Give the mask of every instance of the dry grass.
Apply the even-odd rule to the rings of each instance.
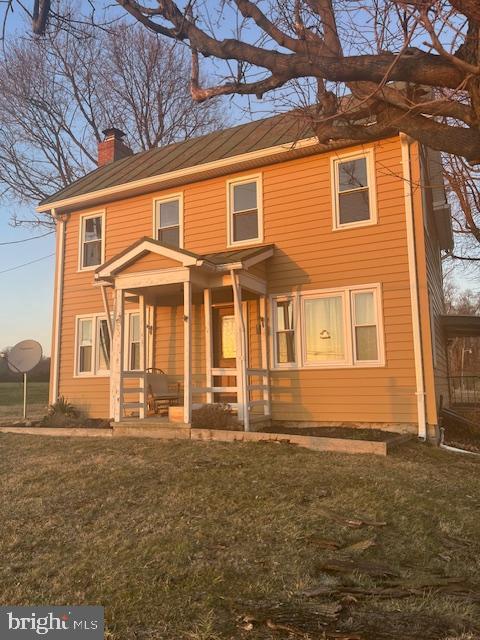
[[[2,382],[0,385],[0,420],[5,417],[14,419],[23,417],[23,382]],[[48,402],[48,382],[30,382],[28,385],[28,416],[35,418],[43,417],[46,414]]]
[[[101,604],[106,607],[107,640],[214,640],[294,637],[329,638],[334,629],[344,629],[344,638],[380,639],[478,638],[480,546],[480,462],[412,443],[389,458],[319,454],[287,445],[169,442],[127,439],[109,440],[53,438],[0,434],[0,484],[2,491],[0,534],[0,587],[2,604]],[[338,595],[338,589],[383,588],[394,581],[418,585],[411,597],[366,598]],[[376,576],[360,571],[338,574],[324,569],[328,561],[349,558],[375,564]],[[437,576],[461,576],[469,584],[448,594],[423,585]],[[303,619],[334,616],[324,630],[299,635]],[[384,526],[348,527],[331,513],[388,523]],[[344,552],[325,547],[324,538],[345,546],[374,538],[377,543]],[[308,597],[299,593],[328,586],[334,593]],[[399,578],[382,576],[382,566]],[[287,618],[282,628],[279,611]]]

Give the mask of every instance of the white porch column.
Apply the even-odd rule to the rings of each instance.
[[[192,301],[192,286],[189,280],[184,283],[184,371],[184,421],[187,425],[191,423],[192,387]]]
[[[263,382],[264,388],[263,392],[264,408],[264,416],[271,416],[271,398],[270,387],[269,364],[268,333],[267,304],[267,297],[263,295],[259,299],[260,322],[261,334],[261,359],[262,361],[261,368],[266,370],[266,375],[263,376]]]
[[[246,369],[247,356],[246,335],[243,315],[242,310],[242,296],[236,273],[232,269],[231,274],[234,302],[236,333],[236,372],[238,407],[238,419],[244,424],[244,431],[249,431],[249,406],[248,379]]]
[[[213,386],[213,378],[212,374],[213,358],[212,327],[212,321],[211,290],[207,287],[204,291],[204,309],[205,331],[205,359],[206,381],[206,385],[207,389],[211,389]],[[214,396],[212,391],[206,391],[206,402],[209,404],[213,403],[213,398]]]
[[[141,406],[139,408],[139,418],[141,419],[145,418],[145,412],[146,391],[145,387],[146,383],[146,375],[145,375],[147,355],[146,334],[146,310],[145,297],[141,294],[139,297],[139,314],[140,346],[140,366],[143,372],[143,377],[141,386],[142,390],[139,393],[139,402]]]
[[[121,412],[122,392],[121,388],[122,382],[122,374],[124,363],[124,291],[121,289],[115,289],[114,319],[113,324],[113,335],[111,355],[110,390],[110,414],[116,423],[121,419],[122,411]]]

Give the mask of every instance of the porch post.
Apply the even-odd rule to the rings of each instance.
[[[192,311],[192,295],[191,282],[187,280],[184,284],[184,423],[191,424],[192,387],[192,323],[191,319]]]
[[[115,297],[113,331],[110,380],[110,415],[116,423],[121,419],[122,411],[121,403],[122,401],[122,374],[124,363],[124,291],[121,289],[115,289]]]
[[[146,391],[145,387],[146,383],[146,358],[147,354],[146,341],[146,312],[145,297],[142,295],[139,296],[139,308],[140,352],[140,366],[143,372],[143,377],[141,387],[142,390],[139,393],[139,402],[141,405],[139,408],[139,418],[141,419],[145,418],[145,409]]]
[[[243,423],[244,431],[249,431],[249,405],[248,378],[246,370],[246,361],[247,355],[246,350],[245,329],[242,308],[242,296],[236,273],[232,269],[231,274],[234,302],[236,333],[236,370],[238,410],[238,419]]]
[[[204,288],[204,309],[205,331],[205,354],[206,384],[207,389],[211,389],[213,385],[212,367],[213,361],[212,327],[211,290],[208,288]],[[213,403],[213,391],[206,391],[206,401],[209,405]]]
[[[263,295],[259,298],[260,321],[261,335],[261,367],[267,372],[263,377],[263,383],[264,416],[271,416],[271,401],[270,388],[269,365],[268,332],[267,331],[268,326],[267,313],[267,297]]]

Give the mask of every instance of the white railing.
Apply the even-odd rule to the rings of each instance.
[[[269,373],[269,369],[255,368],[248,368],[246,372],[247,376],[247,387],[248,409],[249,410],[256,406],[263,406],[264,410],[264,416],[271,416],[271,410],[270,387]],[[250,392],[254,391],[258,391],[262,392],[262,399],[250,400]],[[262,378],[262,383],[251,383],[250,378]]]
[[[145,376],[145,371],[122,371],[120,374],[120,416],[121,418],[125,417],[124,413],[125,409],[138,409],[139,417],[141,419],[145,417],[146,413],[146,399]],[[136,402],[125,401],[125,395],[138,394],[139,400]],[[128,386],[124,384],[125,380],[130,380],[133,379],[139,379],[139,386]]]

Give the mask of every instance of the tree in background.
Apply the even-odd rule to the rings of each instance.
[[[448,353],[449,357],[449,372],[451,376],[475,375],[480,377],[480,338],[476,337],[455,337],[449,341]],[[446,313],[453,315],[480,315],[480,293],[476,293],[469,290],[462,290],[453,282],[451,278],[447,278],[445,282],[445,293]]]
[[[190,73],[189,58],[184,49],[139,27],[118,23],[102,31],[86,23],[77,26],[74,32],[51,25],[43,38],[28,38],[15,43],[7,43],[0,64],[0,182],[4,196],[12,202],[35,203],[96,167],[97,143],[102,139],[102,129],[114,125],[127,132],[128,143],[134,151],[145,150],[208,132],[222,126],[223,120],[217,102],[197,105],[190,97],[188,80]]]

